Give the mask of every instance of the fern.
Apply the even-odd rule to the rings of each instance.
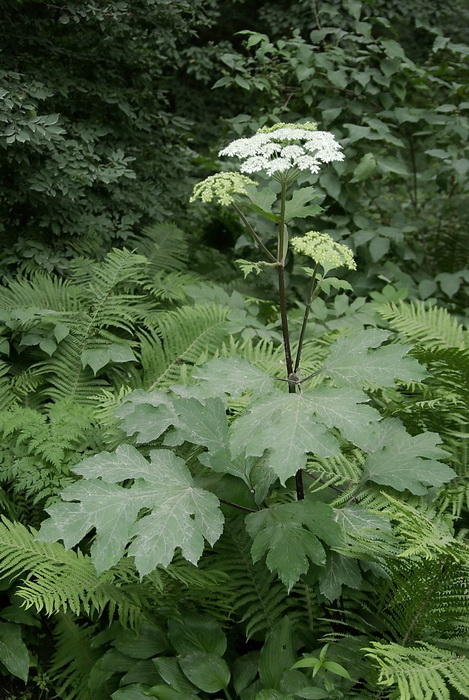
[[[425,342],[440,346],[462,348],[467,347],[469,339],[468,334],[458,322],[456,318],[452,317],[446,309],[435,306],[428,306],[422,302],[414,302],[408,303],[402,302],[398,304],[390,303],[380,308],[379,312],[399,334],[414,342]]]
[[[20,580],[17,590],[17,595],[24,600],[26,607],[33,607],[39,611],[44,610],[48,615],[60,612],[70,611],[76,615],[96,613],[100,615],[107,611],[112,620],[115,612],[124,626],[135,626],[141,616],[141,599],[134,597],[133,589],[126,591],[125,586],[130,582],[136,584],[135,574],[129,574],[124,568],[98,576],[90,558],[80,552],[66,551],[62,545],[39,542],[34,539],[35,531],[30,531],[19,523],[11,523],[4,517],[0,525],[0,561],[2,578],[8,580]]]
[[[51,667],[48,672],[54,683],[54,688],[58,696],[64,700],[108,700],[111,691],[104,685],[100,691],[91,693],[88,686],[88,680],[91,669],[102,653],[99,649],[94,648],[92,644],[97,632],[97,626],[93,624],[79,623],[73,619],[70,614],[60,614],[54,632],[56,647]]]
[[[178,271],[168,272],[159,269],[151,278],[151,280],[144,285],[144,289],[154,298],[159,301],[183,302],[187,300],[186,286],[195,282],[198,278],[192,273],[186,273]]]
[[[133,279],[137,279],[142,267],[146,263],[146,259],[125,251],[115,250],[106,257],[103,264],[95,267],[92,278],[89,282],[87,291],[88,299],[87,304],[71,323],[69,336],[62,341],[51,358],[38,364],[38,372],[45,376],[48,385],[44,392],[47,396],[56,400],[67,396],[83,404],[92,402],[91,396],[97,394],[99,390],[108,386],[108,381],[94,377],[92,370],[82,364],[83,353],[87,350],[98,350],[114,342],[122,342],[119,332],[131,337],[134,326],[147,310],[136,295],[119,293],[119,285]]]
[[[128,239],[129,244],[135,247],[138,252],[146,257],[150,261],[149,270],[151,276],[159,270],[163,270],[171,272],[176,272],[186,269],[189,258],[189,245],[185,233],[174,224],[170,223],[158,223],[144,228],[142,234]]]
[[[182,381],[189,374],[193,365],[198,365],[217,354],[227,336],[225,325],[227,310],[222,307],[198,306],[194,307],[186,306],[175,311],[163,312],[158,318],[158,326],[142,334],[141,349],[142,381],[143,387],[149,391]]]
[[[73,312],[79,310],[82,296],[82,290],[71,282],[45,273],[37,273],[28,278],[19,278],[8,282],[8,286],[0,288],[0,309],[6,311],[30,309],[45,309],[60,312]]]
[[[393,562],[390,568],[391,578],[386,582],[381,584],[378,599],[376,603],[376,617],[384,623],[391,634],[391,638],[406,645],[417,640],[430,641],[456,640],[465,633],[468,619],[468,604],[469,568],[448,558],[444,560],[434,560],[419,562]]]
[[[395,643],[387,644],[376,642],[372,642],[370,647],[366,648],[367,655],[379,669],[378,685],[387,688],[397,685],[400,700],[450,700],[452,687],[464,698],[469,698],[469,661],[467,657],[444,650],[423,642],[417,647],[405,647]]]
[[[213,559],[215,566],[228,574],[233,594],[232,603],[232,609],[234,617],[243,627],[247,638],[257,637],[261,632],[265,634],[273,629],[275,625],[284,615],[288,609],[287,593],[283,584],[261,564],[253,564],[250,552],[251,542],[244,530],[244,525],[240,519],[232,519],[226,528],[224,534],[215,547]],[[221,591],[221,596],[226,595]]]

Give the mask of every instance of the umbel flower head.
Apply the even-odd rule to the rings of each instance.
[[[301,253],[311,258],[328,270],[344,266],[355,271],[356,267],[352,252],[346,245],[340,244],[333,240],[333,238],[327,234],[316,231],[309,231],[302,237],[293,237],[290,242],[292,247],[297,253]]]
[[[195,185],[190,201],[192,202],[198,199],[206,203],[215,200],[215,202],[223,206],[228,206],[234,202],[233,194],[245,194],[247,185],[256,185],[256,183],[247,176],[236,173],[228,172],[230,173],[219,173],[209,177]]]
[[[341,147],[330,132],[318,131],[316,123],[309,122],[302,124],[292,124],[278,123],[272,127],[259,129],[253,137],[237,139],[219,152],[219,156],[236,156],[242,160],[240,167],[242,173],[264,173],[270,176],[279,177],[292,171],[309,171],[314,174],[319,172],[322,163],[328,163],[332,161],[340,161],[344,159]]]

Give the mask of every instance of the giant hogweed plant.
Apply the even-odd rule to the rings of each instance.
[[[379,393],[422,384],[428,373],[388,331],[374,328],[339,334],[325,359],[312,374],[302,373],[302,358],[312,301],[321,293],[348,285],[330,271],[355,267],[351,250],[318,231],[290,237],[295,220],[318,214],[312,187],[296,187],[299,172],[313,172],[344,156],[333,136],[309,123],[278,125],[231,144],[220,154],[239,157],[241,173],[229,172],[210,177],[195,187],[194,197],[235,207],[263,257],[258,261],[239,261],[245,275],[271,266],[277,273],[284,355],[283,376],[272,376],[238,354],[216,358],[194,371],[192,382],[126,394],[117,412],[128,439],[111,452],[96,453],[71,469],[79,478],[61,493],[62,500],[49,506],[36,541],[22,531],[13,532],[23,547],[49,563],[42,567],[4,553],[12,573],[30,572],[17,592],[29,604],[49,612],[103,613],[107,590],[123,624],[136,624],[135,607],[141,599],[141,613],[148,621],[138,634],[113,630],[106,637],[112,648],[97,660],[92,673],[75,668],[74,654],[63,654],[55,673],[69,662],[86,685],[77,693],[65,681],[59,696],[66,698],[110,697],[117,672],[122,686],[111,695],[116,700],[140,700],[150,695],[158,698],[237,697],[247,700],[346,697],[410,699],[468,697],[469,667],[464,639],[468,557],[465,542],[454,537],[451,521],[435,512],[431,501],[457,474],[444,462],[449,456],[436,432],[408,432],[398,418],[380,413]],[[298,337],[290,336],[285,265],[292,250],[303,259],[308,278],[303,319]],[[181,564],[194,567],[185,578],[196,581],[197,566],[205,594],[190,593],[158,603],[158,589],[165,574],[184,580]],[[57,556],[66,576],[78,582],[73,594],[58,601],[53,591]],[[253,642],[237,656],[215,619],[193,612],[212,613],[239,638],[241,630]],[[271,248],[256,231],[249,212],[265,217],[276,232],[276,247]],[[78,545],[90,552],[87,557],[58,549],[60,539],[68,550]],[[96,573],[94,593],[83,571]],[[255,181],[257,175],[271,179],[264,188]],[[131,669],[139,659],[140,676]],[[142,581],[136,593],[134,575]]]

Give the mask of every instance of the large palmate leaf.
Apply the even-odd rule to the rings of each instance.
[[[259,400],[250,411],[235,422],[232,433],[231,446],[233,457],[244,451],[247,456],[261,456],[269,449],[268,463],[283,483],[305,466],[308,452],[321,457],[336,456],[339,452],[339,445],[334,436],[319,422],[312,412],[309,401],[301,394],[286,394],[277,390],[269,396]]]
[[[219,397],[206,399],[204,405],[192,398],[182,399],[174,403],[178,421],[174,430],[165,438],[165,444],[173,446],[181,444],[185,441],[204,446],[211,452],[225,451],[228,455],[228,439],[229,429],[224,402]]]
[[[136,443],[148,443],[159,438],[177,419],[172,400],[169,394],[163,391],[146,392],[142,390],[136,390],[127,395],[116,411],[116,416],[122,419],[121,426],[128,436],[136,434]]]
[[[382,419],[378,410],[363,404],[371,399],[363,392],[354,388],[346,387],[339,389],[327,386],[321,386],[304,395],[305,400],[323,423],[328,427],[336,427],[344,437],[355,445],[362,448],[366,447],[370,441],[370,434],[373,430],[372,424]]]
[[[314,187],[304,187],[293,192],[291,199],[286,202],[285,213],[285,220],[288,221],[295,218],[305,218],[311,216],[316,216],[323,208],[316,204],[307,204],[310,202],[321,197]]]
[[[68,503],[55,503],[48,510],[50,518],[43,523],[38,538],[45,541],[63,540],[66,547],[75,546],[91,529],[96,528],[96,537],[91,549],[91,556],[98,572],[104,571],[118,562],[130,541],[128,554],[135,557],[136,566],[141,576],[153,570],[159,565],[168,567],[178,546],[186,559],[196,564],[203,551],[205,540],[212,544],[220,537],[223,525],[218,499],[212,494],[194,486],[192,478],[183,460],[167,450],[153,450],[149,462],[131,445],[122,445],[113,453],[103,452],[82,462],[73,470],[86,477],[64,490],[61,497]],[[131,479],[135,480],[132,486],[125,488],[116,483]],[[138,520],[138,515],[143,508],[149,512]]]
[[[253,540],[251,553],[254,563],[266,555],[266,563],[270,571],[276,572],[289,590],[309,568],[310,562],[323,566],[326,562],[326,553],[320,539],[332,546],[342,545],[342,528],[335,522],[333,510],[328,504],[304,500],[290,504],[276,505],[247,516],[246,527]]]
[[[229,358],[218,358],[210,361],[194,373],[195,378],[202,380],[201,385],[196,387],[187,387],[188,391],[195,391],[194,396],[223,396],[227,394],[236,398],[248,389],[256,396],[273,391],[274,379],[237,354]]]
[[[407,433],[400,421],[393,419],[387,419],[380,424],[375,436],[374,451],[366,459],[363,479],[390,486],[399,491],[407,489],[413,494],[422,495],[426,493],[428,486],[441,486],[457,476],[453,469],[439,461],[438,458],[447,458],[450,454],[436,445],[442,441],[438,434],[429,432],[414,436]]]
[[[389,337],[391,333],[378,329],[366,329],[338,338],[331,347],[331,351],[324,368],[325,373],[331,377],[338,387],[351,386],[362,388],[364,384],[371,384],[381,386],[393,386],[396,378],[407,381],[422,381],[427,375],[426,371],[414,358],[405,356],[409,349],[407,345],[393,344],[380,347]]]

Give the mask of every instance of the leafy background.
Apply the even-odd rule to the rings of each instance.
[[[469,133],[467,79],[467,2],[413,2],[411,14],[398,2],[339,0],[328,2],[184,0],[84,1],[3,0],[2,4],[1,139],[0,430],[1,434],[0,661],[2,699],[125,700],[239,697],[245,700],[316,698],[468,698],[467,620],[469,495],[467,450],[469,357],[467,329]],[[234,260],[255,261],[257,254],[238,220],[227,210],[188,203],[193,182],[228,166],[216,156],[221,146],[266,124],[313,119],[342,143],[347,158],[301,183],[314,189],[322,211],[295,224],[300,233],[313,225],[354,249],[358,270],[345,275],[354,292],[343,287],[315,300],[303,355],[304,374],[316,373],[300,395],[285,393],[283,353],[273,274],[241,276]],[[292,333],[300,334],[305,273],[292,255],[287,266]],[[297,504],[292,481],[298,468],[304,468],[308,498]],[[269,226],[252,211],[251,220],[269,243]]]

